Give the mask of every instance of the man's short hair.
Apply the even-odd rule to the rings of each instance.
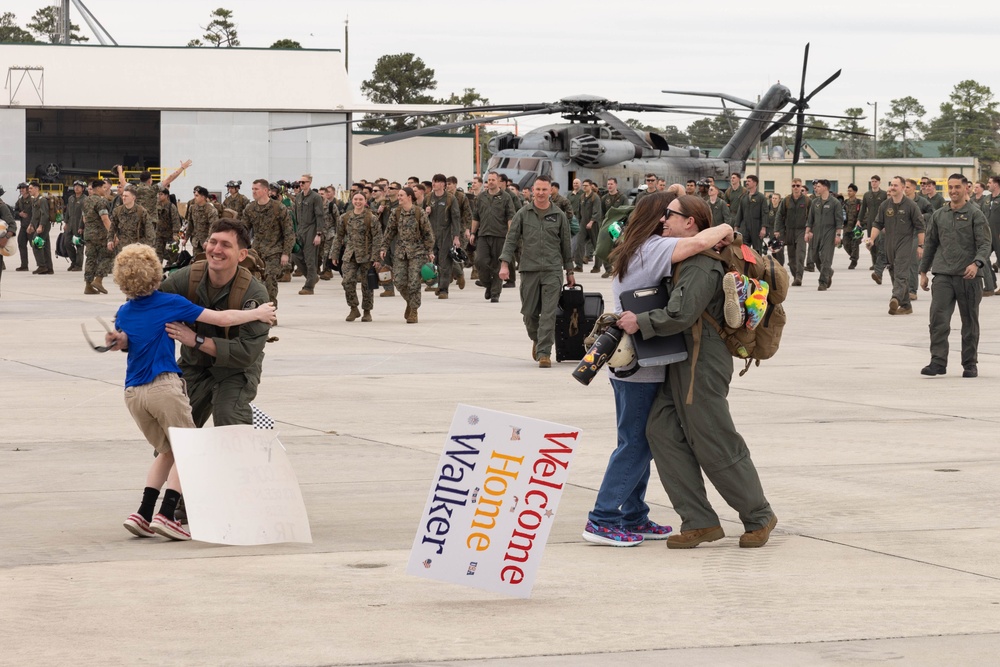
[[[919,186],[919,184],[916,179],[911,178],[907,178],[905,182],[910,184],[915,188]]]
[[[792,185],[799,184],[800,186],[803,182],[801,178],[796,177],[791,180]]]
[[[871,177],[870,180],[881,182],[881,180],[880,176],[876,174]]]
[[[145,170],[140,173],[139,178],[140,182],[145,183],[151,180],[152,176],[148,170]]]
[[[453,176],[448,176],[446,180],[447,185],[448,184],[453,184],[457,185],[458,181],[457,177]]]
[[[742,178],[742,174],[739,172],[732,172],[730,175],[730,177],[735,175],[736,176],[739,178]]]
[[[657,174],[650,172],[646,173],[644,177],[648,179],[649,178],[657,179],[658,178]]]
[[[749,180],[751,180],[756,184],[754,185],[759,184],[759,179],[756,175],[752,174],[750,174],[745,177]],[[827,187],[829,187],[829,183],[827,180]]]
[[[540,175],[535,178],[535,182],[539,182],[539,181],[547,183],[551,185],[552,181],[550,177],[547,175],[542,174],[544,175]]]
[[[259,179],[255,179],[252,184],[260,185],[264,187],[265,188],[269,188],[270,184],[268,180],[261,178]]]
[[[855,183],[851,183],[847,186],[847,190],[855,192],[855,193],[858,192],[858,187]]]
[[[829,180],[821,178],[822,179],[815,179],[813,182],[814,185],[823,185],[825,188],[830,189],[831,185]],[[753,178],[752,174],[751,176],[746,177],[749,178]]]
[[[208,189],[203,186],[196,186],[193,190],[194,193],[205,197],[209,197],[209,193]]]
[[[686,182],[686,184],[696,184],[696,181],[693,179],[688,179]]]
[[[898,179],[901,185],[905,185],[906,179],[900,175],[894,175],[891,180],[896,180]]]
[[[249,249],[251,244],[251,237],[250,232],[246,225],[239,220],[228,218],[218,218],[212,225],[209,231],[210,237],[213,233],[230,231],[234,232],[237,238],[238,246],[241,249]]]
[[[1000,185],[1000,176],[995,175],[989,177],[989,182],[996,183],[999,187]]]
[[[560,188],[560,186],[558,182],[553,181],[551,184],[552,189],[557,190],[561,189]]]
[[[96,189],[103,187],[107,182],[103,179],[97,178],[99,179],[94,179],[91,183],[91,188]]]
[[[960,180],[964,185],[970,183],[967,177],[961,174],[953,173],[948,178],[948,180]]]
[[[607,182],[614,182],[617,186],[618,182],[616,177],[608,177],[607,180]]]
[[[444,174],[439,173],[433,175],[432,179],[432,183],[436,183],[439,182],[443,183],[447,183],[447,179]]]

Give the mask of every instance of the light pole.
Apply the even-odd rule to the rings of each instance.
[[[877,135],[878,105],[877,101],[875,102],[866,102],[866,105],[874,107],[874,121],[873,125],[874,127],[872,149],[872,159],[876,159],[877,155]]]

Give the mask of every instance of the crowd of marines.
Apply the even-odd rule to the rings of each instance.
[[[116,250],[136,241],[152,245],[167,268],[176,263],[188,241],[197,256],[215,220],[226,216],[244,222],[252,234],[254,251],[263,263],[262,279],[270,301],[278,303],[278,283],[305,277],[299,295],[313,295],[319,282],[341,273],[349,321],[371,321],[375,295],[404,298],[406,323],[417,323],[422,291],[447,300],[452,283],[464,290],[466,267],[488,301],[498,303],[505,287],[514,287],[524,242],[515,247],[505,279],[500,277],[503,247],[515,214],[533,201],[532,188],[521,188],[496,171],[473,179],[464,191],[455,177],[437,174],[429,181],[410,176],[404,184],[383,178],[355,182],[344,194],[331,185],[314,188],[311,174],[289,181],[254,180],[248,199],[237,180],[226,183],[227,195],[220,203],[204,186],[196,186],[188,203],[180,204],[168,187],[192,163],[188,162],[155,184],[149,172],[141,172],[138,183],[128,183],[120,167],[117,194],[107,180],[76,181],[61,210],[68,270],[84,272],[84,294],[108,293],[102,279],[110,273]],[[939,210],[953,208],[930,178],[892,177],[886,190],[879,175],[872,176],[864,193],[851,183],[844,194],[832,192],[829,180],[814,179],[811,194],[801,178],[791,179],[791,194],[761,193],[757,176],[734,173],[722,188],[711,177],[672,186],[680,194],[697,194],[709,204],[714,223],[730,223],[759,254],[773,253],[790,270],[793,286],[802,286],[805,272],[818,272],[818,290],[832,288],[834,249],[842,246],[855,270],[863,247],[871,254],[871,280],[880,285],[888,267],[892,284],[889,314],[909,315],[918,290],[928,224]],[[664,178],[650,172],[633,199],[611,177],[603,184],[575,178],[564,196],[558,183],[551,183],[550,201],[570,222],[572,270],[578,272],[593,262],[590,272],[609,279],[612,266],[594,254],[606,215],[613,209],[630,205],[649,193],[668,189]],[[963,176],[961,213],[978,230],[986,229],[989,250],[977,262],[975,305],[965,296],[957,302],[964,322],[978,319],[978,300],[998,293],[992,254],[1000,251],[1000,176],[972,184]],[[21,183],[13,207],[0,206],[17,231],[18,271],[27,271],[29,246],[39,275],[53,274],[51,229],[58,219],[50,208],[59,204],[41,193],[37,183]]]

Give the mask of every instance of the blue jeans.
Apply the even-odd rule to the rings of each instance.
[[[588,518],[594,523],[605,527],[632,528],[647,522],[649,508],[644,499],[650,472],[651,454],[645,432],[647,419],[652,405],[661,383],[646,383],[624,382],[612,379],[616,408],[618,447],[611,455],[594,507]]]

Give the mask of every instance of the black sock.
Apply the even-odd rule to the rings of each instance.
[[[160,494],[160,490],[152,487],[145,487],[141,504],[137,512],[140,515],[148,522],[152,520],[156,501]]]
[[[180,495],[178,492],[168,488],[164,493],[163,501],[162,501],[159,512],[171,520],[174,520],[174,514]]]

